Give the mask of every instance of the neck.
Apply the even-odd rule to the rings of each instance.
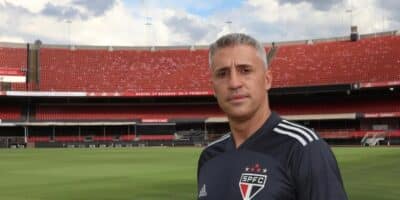
[[[235,143],[236,148],[237,148],[247,139],[251,136],[263,125],[270,115],[271,113],[270,109],[266,105],[262,108],[258,109],[255,114],[254,113],[251,117],[244,119],[237,119],[229,118],[229,123],[230,127]]]

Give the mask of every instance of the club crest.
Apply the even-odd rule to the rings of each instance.
[[[239,186],[240,190],[243,200],[250,200],[254,198],[265,186],[265,184],[267,180],[267,170],[266,168],[262,168],[259,164],[255,164],[254,166],[246,167],[244,171],[246,171],[245,172],[241,174],[241,177],[239,182]]]

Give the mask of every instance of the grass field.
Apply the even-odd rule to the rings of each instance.
[[[200,148],[116,148],[114,149],[6,149],[0,150],[0,199],[9,200],[37,200],[92,199],[97,200],[104,199],[149,200],[168,199],[175,200],[196,199],[196,171],[197,159],[201,150]],[[400,196],[400,148],[341,148],[334,148],[341,169],[349,199],[376,200],[398,200]]]

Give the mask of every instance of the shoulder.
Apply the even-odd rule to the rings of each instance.
[[[199,159],[199,168],[206,162],[219,155],[220,154],[224,153],[226,150],[226,146],[227,142],[231,139],[231,135],[229,132],[218,139],[208,144],[208,145],[202,152]]]
[[[208,154],[214,156],[225,151],[226,143],[231,139],[231,135],[232,134],[228,133],[222,136],[218,139],[208,144],[206,148],[202,151],[202,155],[204,154]]]
[[[283,139],[287,145],[285,147],[288,151],[288,155],[287,159],[288,163],[294,170],[298,170],[300,166],[304,165],[305,166],[322,166],[326,164],[326,163],[335,164],[336,160],[332,151],[328,144],[315,132],[311,129],[297,123],[291,122],[287,120],[283,120],[274,127],[273,132]]]
[[[228,133],[222,136],[218,139],[208,144],[209,145],[205,148],[207,149],[211,148],[215,148],[222,145],[225,145],[227,141],[231,136],[231,135],[232,134]]]
[[[296,146],[299,145],[303,147],[306,147],[313,143],[317,143],[321,140],[318,134],[309,128],[306,127],[297,123],[292,122],[284,119],[282,119],[273,129],[274,133],[283,137],[288,140],[293,142]]]

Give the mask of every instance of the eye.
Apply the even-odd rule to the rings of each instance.
[[[242,74],[248,74],[252,71],[250,67],[248,66],[242,66],[239,68],[239,72]]]
[[[217,78],[222,78],[226,76],[227,72],[227,70],[221,69],[222,70],[218,70],[215,75],[216,75]]]

